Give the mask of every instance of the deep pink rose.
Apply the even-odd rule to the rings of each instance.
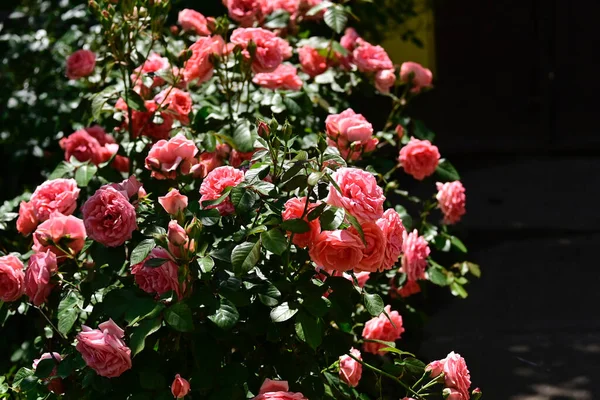
[[[47,181],[38,186],[31,197],[30,202],[37,216],[38,221],[42,222],[48,219],[52,213],[56,211],[65,215],[71,215],[75,210],[77,205],[76,202],[80,191],[74,179],[61,179]]]
[[[402,253],[403,242],[403,238],[405,231],[400,215],[393,209],[387,209],[383,214],[381,218],[376,222],[386,238],[386,245],[382,268],[385,270],[393,267]]]
[[[197,79],[199,84],[205,82],[211,78],[214,71],[214,67],[211,60],[211,57],[214,53],[219,55],[223,52],[224,46],[224,42],[221,36],[216,35],[211,37],[201,37],[188,49],[192,51],[192,55],[185,63],[183,71],[183,75],[185,82],[189,83]]]
[[[289,392],[289,386],[287,381],[277,381],[266,379],[259,390],[259,395],[252,400],[307,400],[302,393],[297,393]]]
[[[44,303],[54,286],[50,281],[51,276],[58,270],[57,261],[55,254],[48,250],[44,252],[39,252],[34,254],[30,257],[27,270],[25,272],[25,293],[30,299],[35,306],[39,306]]]
[[[180,288],[178,275],[179,269],[167,251],[167,250],[156,246],[151,252],[149,256],[140,263],[131,266],[131,272],[135,277],[135,281],[140,288],[147,293],[156,294],[159,296],[170,291],[174,291],[180,299],[182,294]],[[158,267],[148,267],[144,265],[148,260],[157,258],[167,260]]]
[[[239,168],[244,161],[251,161],[254,154],[254,151],[248,152],[241,152],[237,150],[233,149],[230,154],[229,159],[229,163],[232,167],[237,168]]]
[[[178,399],[184,398],[188,394],[190,390],[190,386],[189,382],[178,374],[176,374],[175,378],[171,386],[171,391],[174,397]]]
[[[188,205],[188,200],[187,196],[180,194],[179,190],[173,189],[168,193],[164,196],[158,198],[158,201],[165,210],[165,211],[171,215],[177,215],[179,212],[184,210]]]
[[[114,143],[106,143],[105,145],[101,145],[96,138],[90,135],[86,130],[82,129],[76,131],[67,137],[61,139],[59,142],[60,147],[65,151],[65,160],[70,160],[71,156],[82,162],[90,161],[92,164],[98,165],[107,161],[118,151],[119,146]]]
[[[418,232],[415,228],[410,234],[404,233],[403,246],[402,271],[407,274],[408,280],[417,281],[415,280],[423,279],[427,263],[427,258],[430,254],[430,250],[427,242],[423,237],[419,236]]]
[[[403,126],[399,124],[395,126],[395,131],[399,140],[404,136],[405,130]]]
[[[19,232],[24,235],[27,235],[34,231],[37,226],[38,222],[34,206],[31,202],[21,201],[19,208],[19,215],[16,223],[16,227]]]
[[[164,90],[155,96],[154,100],[157,103],[167,107],[168,112],[172,114],[174,118],[186,125],[189,124],[189,114],[192,110],[192,99],[189,93],[176,88],[171,88]]]
[[[391,320],[394,324],[390,322],[384,313],[366,322],[362,333],[363,339],[373,339],[393,342],[400,338],[404,331],[402,318],[397,311],[391,311],[391,306],[387,305],[385,310]],[[381,349],[387,347],[386,345],[375,342],[364,341],[363,350],[377,355]]]
[[[400,68],[400,77],[401,81],[407,83],[411,83],[412,87],[411,92],[418,93],[424,88],[428,88],[432,86],[432,73],[429,69],[425,68],[419,64],[414,62],[404,62]]]
[[[360,72],[376,72],[380,70],[389,70],[394,68],[393,64],[385,50],[380,46],[375,46],[365,41],[361,41],[358,47],[353,50],[353,60]]]
[[[223,166],[215,169],[208,174],[202,183],[200,189],[201,198],[200,202],[218,199],[227,187],[232,187],[236,186],[244,180],[244,172],[229,166]],[[207,207],[205,208],[217,208],[222,216],[233,213],[235,210],[229,198],[227,198],[220,204]]]
[[[178,133],[177,135],[169,140],[160,140],[153,145],[145,160],[145,168],[152,171],[152,177],[159,179],[175,179],[178,172],[184,175],[189,174],[191,167],[197,163],[196,155],[198,150],[194,142],[186,138],[182,133]]]
[[[297,91],[301,89],[303,82],[297,74],[297,68],[288,64],[281,64],[273,72],[258,73],[254,76],[252,81],[259,86],[274,90],[278,89],[285,90],[290,90]]]
[[[117,143],[112,135],[106,133],[103,127],[96,125],[84,128],[84,130],[91,136],[96,139],[101,146],[108,144]]]
[[[313,262],[318,266],[324,268],[327,272],[338,271],[347,271],[356,268],[362,260],[364,245],[360,237],[349,230],[338,230],[334,231],[323,231],[317,236],[309,250],[309,254]]]
[[[386,94],[390,92],[390,88],[393,87],[396,81],[396,77],[394,69],[383,69],[385,70],[380,70],[376,72],[375,77],[375,83],[376,89],[382,93]]]
[[[329,188],[329,195],[325,201],[330,204],[335,206],[342,207],[361,222],[366,221],[374,222],[383,215],[383,205],[385,198],[383,191],[377,184],[377,182],[373,175],[363,170],[355,168],[341,168],[332,174],[332,178],[339,186],[341,193],[331,184]]]
[[[436,198],[438,201],[438,206],[444,215],[444,224],[452,224],[457,223],[466,212],[465,206],[466,202],[465,188],[460,181],[443,183],[437,182],[436,184],[438,192]]]
[[[157,103],[153,100],[144,102],[146,111],[140,111],[132,110],[132,134],[134,138],[141,135],[149,137],[156,141],[156,140],[167,139],[171,130],[174,118],[170,113],[164,112],[160,112],[160,117],[163,121],[159,123],[155,122],[155,115],[159,107]],[[119,99],[114,107],[117,109],[123,111],[124,119],[123,125],[128,129],[128,107],[123,99]]]
[[[277,36],[273,32],[260,28],[239,28],[233,31],[230,40],[234,45],[238,45],[244,50],[243,55],[249,59],[250,55],[247,48],[252,41],[256,47],[252,60],[252,68],[255,73],[274,72],[284,59],[291,57],[292,53],[292,48],[285,40]]]
[[[371,139],[373,135],[373,128],[371,123],[369,123],[363,115],[355,113],[352,109],[349,108],[338,114],[331,114],[326,119],[326,129],[328,137],[334,141],[339,141],[340,137],[345,143],[354,142],[360,142],[365,143]]]
[[[126,196],[121,192],[109,186],[103,186],[95,192],[93,196],[88,199],[81,209],[86,230],[90,238],[108,247],[116,247],[121,245],[131,238],[133,233],[137,228],[135,209]]]
[[[400,297],[405,298],[417,293],[421,292],[421,288],[417,281],[410,280],[406,280],[401,288],[397,288],[394,282],[393,278],[391,283],[390,294],[392,298],[396,298]]]
[[[262,19],[262,4],[264,0],[223,0],[224,5],[228,8],[228,14],[231,19],[239,23],[243,26],[251,26],[256,21]]]
[[[47,249],[54,253],[59,261],[63,260],[67,256],[64,251],[68,252],[71,256],[77,255],[82,249],[85,243],[86,235],[86,230],[82,220],[71,215],[66,216],[56,212],[50,216],[50,218],[39,225],[33,235],[34,242],[33,249],[38,252],[45,252]]]
[[[124,331],[110,319],[100,324],[98,329],[92,329],[87,326],[83,325],[82,330],[77,336],[77,343],[76,348],[81,354],[86,364],[95,371],[98,375],[110,378],[119,376],[132,367],[131,352],[123,340],[124,335]]]
[[[61,377],[60,378],[49,379],[47,378],[43,380],[47,382],[47,386],[50,391],[56,394],[64,394],[64,389]],[[47,359],[53,359],[57,365],[59,363],[62,361],[62,357],[59,353],[53,352],[52,354],[47,352],[42,354],[39,359],[34,359],[32,367],[35,371],[40,361]],[[57,368],[56,366],[51,370],[50,376],[57,376]]]
[[[445,359],[432,362],[425,369],[431,372],[432,377],[436,377],[444,372],[445,386],[454,392],[454,399],[469,399],[469,389],[471,385],[470,374],[465,361],[458,353],[450,352]]]
[[[355,274],[356,280],[358,284],[358,287],[363,288],[370,277],[370,272],[366,272],[362,271],[364,272],[356,272]],[[343,273],[343,277],[344,277],[354,283],[354,280],[351,275],[347,273]]]
[[[361,225],[363,232],[366,245],[363,249],[363,256],[360,263],[355,267],[355,271],[374,272],[379,272],[383,271],[382,263],[384,258],[386,247],[386,238],[379,226],[373,222],[363,222]],[[359,236],[361,236],[354,227],[350,227],[350,231]]]
[[[94,70],[96,62],[96,57],[94,53],[88,50],[83,50],[83,49],[75,52],[68,57],[66,65],[66,74],[69,79],[76,80],[88,76],[92,74]]]
[[[178,13],[178,22],[182,27],[183,30],[188,31],[193,31],[199,35],[207,36],[211,34],[211,33],[207,26],[207,20],[204,15],[194,10],[190,9],[184,9]]]
[[[360,379],[362,375],[362,365],[348,355],[344,355],[339,358],[339,364],[340,368],[339,373],[340,379],[342,380],[351,387],[355,387],[358,386]],[[350,352],[356,359],[362,360],[361,354],[359,350],[352,348],[351,347]]]
[[[295,233],[292,241],[296,246],[304,248],[310,246],[320,234],[320,223],[318,217],[310,222],[305,214],[304,219],[308,224],[310,228],[310,231],[303,233]],[[307,200],[305,196],[301,198],[292,198],[287,201],[284,206],[284,210],[282,213],[283,220],[296,219],[301,218],[305,209]],[[306,215],[315,207],[319,205],[316,203],[309,203]],[[293,233],[288,231],[286,235],[291,236]]]
[[[413,176],[416,180],[421,180],[428,176],[432,175],[435,171],[438,165],[440,157],[440,154],[437,147],[431,144],[431,142],[427,140],[421,140],[413,138],[400,150],[399,159],[398,159],[406,173]]]
[[[24,294],[24,280],[23,263],[15,256],[10,254],[5,256],[0,257],[0,300],[4,302],[10,302],[18,300]]]
[[[312,77],[314,77],[323,73],[327,70],[328,67],[327,58],[319,53],[316,49],[309,46],[304,46],[300,48],[299,47],[298,51],[300,63],[303,71]]]

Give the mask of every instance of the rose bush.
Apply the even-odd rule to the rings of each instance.
[[[2,220],[13,223],[14,246],[0,257],[0,294],[3,326],[10,327],[15,314],[36,320],[40,332],[32,347],[37,354],[5,375],[15,398],[45,398],[62,394],[69,399],[191,398],[264,399],[354,399],[444,396],[479,399],[481,392],[470,392],[470,374],[463,359],[455,353],[428,366],[409,352],[398,350],[411,327],[404,316],[414,312],[409,297],[429,285],[448,287],[454,295],[466,297],[467,274],[479,275],[479,267],[464,260],[465,246],[450,230],[465,212],[465,190],[455,169],[441,155],[423,124],[404,115],[406,103],[432,85],[427,74],[413,65],[395,66],[383,48],[370,43],[345,26],[353,15],[348,6],[324,1],[227,0],[228,17],[208,17],[188,8],[177,14],[182,29],[165,27],[170,8],[169,1],[91,1],[89,6],[100,24],[106,51],[92,57],[76,55],[65,65],[84,91],[86,76],[102,71],[97,84],[87,94],[91,106],[86,116],[90,126],[60,140],[65,159],[31,195],[23,194],[18,211]],[[349,103],[347,92],[368,90],[391,100],[390,115],[385,121],[370,121]],[[420,199],[402,190],[402,183],[417,178],[433,195]],[[459,261],[445,267],[433,260],[437,257]],[[309,33],[331,27],[328,38]]]

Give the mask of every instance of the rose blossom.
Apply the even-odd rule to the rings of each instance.
[[[24,292],[24,280],[23,265],[19,258],[10,254],[5,256],[0,257],[0,300],[4,302],[11,302],[20,298]]]
[[[326,129],[328,137],[337,142],[340,137],[345,143],[352,142],[358,142],[365,143],[371,139],[373,135],[373,128],[371,123],[369,123],[363,115],[355,113],[352,109],[349,108],[338,114],[331,114],[326,119]]]
[[[469,388],[471,385],[470,374],[465,361],[459,354],[452,351],[446,358],[430,363],[425,369],[431,372],[432,377],[436,377],[444,372],[445,386],[458,392],[453,399],[469,399]]]
[[[94,53],[88,50],[83,50],[83,49],[75,52],[68,57],[66,65],[66,74],[69,79],[76,80],[88,76],[92,74],[94,70],[96,62],[96,57]]]
[[[33,235],[34,244],[32,249],[38,252],[45,252],[47,249],[54,253],[59,261],[63,259],[67,256],[63,250],[67,251],[71,255],[76,255],[81,251],[85,243],[86,235],[86,230],[82,220],[71,215],[66,216],[56,212],[51,215],[49,219],[39,225]],[[60,245],[60,249],[56,246]]]
[[[278,89],[285,90],[290,90],[297,91],[301,89],[303,82],[297,74],[297,68],[288,64],[281,64],[273,72],[258,73],[253,77],[252,81],[259,86],[274,90]]]
[[[194,157],[198,153],[198,149],[193,141],[186,138],[182,133],[179,133],[168,141],[164,140],[160,140],[153,145],[145,160],[145,168],[152,171],[152,177],[159,179],[175,179],[178,171],[185,175],[189,174],[191,167],[198,162]]]
[[[275,381],[266,378],[259,390],[259,394],[252,400],[307,400],[302,393],[297,393],[289,392],[289,386],[287,381]]]
[[[397,288],[395,284],[395,280],[396,279],[392,278],[390,286],[390,295],[392,298],[396,298],[399,296],[405,298],[417,293],[421,292],[421,288],[417,281],[410,280],[406,280],[401,288]]]
[[[201,198],[200,201],[201,203],[205,201],[214,200],[220,197],[226,188],[236,186],[244,180],[244,172],[229,166],[223,166],[215,169],[208,174],[202,183],[200,189]],[[222,216],[233,213],[235,211],[234,207],[229,198],[226,198],[221,204],[205,207],[208,208],[217,208]]]
[[[277,36],[273,32],[260,28],[238,28],[233,31],[230,40],[233,45],[238,45],[244,49],[242,54],[249,59],[250,55],[247,48],[252,41],[256,47],[252,59],[252,68],[255,73],[260,73],[273,72],[281,64],[283,60],[292,56],[292,47],[284,40]]]
[[[392,342],[400,338],[404,331],[402,318],[397,311],[391,311],[391,306],[387,305],[384,310],[388,314],[389,318],[383,313],[366,322],[362,333],[363,339],[373,339]],[[375,342],[370,342],[366,341],[363,345],[364,351],[374,354],[378,354],[381,349],[387,347],[386,345]]]
[[[193,31],[200,35],[208,36],[211,33],[207,26],[207,21],[204,15],[194,10],[190,9],[184,9],[178,13],[178,22],[182,27],[183,30],[188,31]]]
[[[131,266],[131,272],[135,277],[135,281],[140,288],[144,291],[151,294],[155,293],[159,296],[173,290],[181,299],[181,293],[178,276],[179,268],[172,259],[169,253],[164,249],[156,246],[151,252],[149,256],[141,262]],[[158,258],[167,260],[158,267],[148,267],[144,265],[148,260]]]
[[[160,112],[160,117],[163,121],[159,123],[155,119],[155,114],[159,107],[157,103],[153,100],[144,102],[144,105],[147,111],[140,111],[132,110],[132,136],[135,138],[142,135],[152,138],[154,140],[167,139],[171,130],[174,119],[172,115],[166,112]],[[117,109],[123,111],[124,119],[124,126],[127,126],[129,122],[128,107],[123,99],[119,99],[114,107]]]
[[[438,206],[444,215],[444,224],[453,224],[459,221],[466,212],[465,206],[466,200],[465,189],[460,181],[455,181],[453,182],[442,183],[438,182],[436,184],[438,192],[436,198],[438,201]]]
[[[411,92],[416,93],[420,92],[424,88],[428,88],[432,86],[432,73],[429,69],[425,68],[419,64],[414,62],[404,62],[400,68],[400,78],[402,82],[409,83],[409,81],[412,85]]]
[[[59,144],[65,153],[65,160],[69,161],[72,156],[81,162],[91,161],[93,164],[98,165],[107,161],[118,151],[118,145],[114,143],[106,143],[105,145],[101,145],[96,138],[90,135],[86,130],[82,129],[76,131],[67,137],[60,139]]]
[[[95,192],[93,196],[88,199],[81,209],[83,216],[85,227],[90,238],[108,247],[116,247],[121,245],[131,238],[133,231],[137,229],[136,217],[136,213],[135,209],[126,196],[119,191],[109,186],[103,186]]]
[[[44,252],[39,252],[34,254],[30,257],[27,270],[25,272],[25,278],[24,282],[25,288],[25,293],[30,299],[35,306],[39,306],[45,302],[54,285],[50,283],[50,278],[58,270],[56,256],[51,251],[47,250]]]
[[[365,271],[361,272],[356,272],[355,275],[358,286],[358,287],[363,288],[368,280],[370,276],[370,272],[366,272]],[[343,273],[343,277],[344,277],[354,283],[354,280],[351,275],[347,273]]]
[[[237,168],[239,168],[244,161],[251,161],[254,154],[254,151],[248,152],[241,152],[235,149],[233,149],[230,154],[229,159],[229,163],[232,167]]]
[[[239,23],[243,26],[251,26],[255,20],[260,20],[263,0],[223,0],[224,5],[228,8],[228,14],[231,19]]]
[[[431,142],[427,140],[420,140],[413,137],[400,151],[399,158],[398,159],[406,173],[413,176],[416,180],[421,180],[428,176],[432,175],[435,171],[438,165],[440,157],[440,154],[437,147],[431,144]]]
[[[382,93],[386,94],[390,92],[390,88],[395,85],[396,77],[394,69],[383,69],[385,70],[380,70],[376,72],[375,77],[375,83],[376,89]]]
[[[126,179],[119,183],[114,183],[107,185],[115,189],[123,194],[127,199],[131,199],[132,197],[136,195],[140,198],[145,196],[146,193],[142,186],[142,183],[138,181],[134,174],[130,176],[130,177]]]
[[[179,212],[184,210],[188,205],[188,200],[187,196],[180,194],[179,190],[173,189],[168,193],[164,196],[158,198],[158,201],[165,210],[165,211],[171,215],[177,215]]]
[[[384,258],[386,247],[386,238],[378,225],[373,222],[363,222],[361,225],[363,232],[366,246],[363,250],[363,256],[359,264],[355,268],[356,271],[374,272],[380,272],[384,270],[382,264]],[[354,227],[350,227],[350,231],[359,236],[358,232]]]
[[[357,168],[344,168],[339,169],[331,175],[332,179],[336,182],[340,189],[341,193],[331,184],[329,188],[329,194],[325,201],[330,204],[335,206],[342,207],[361,222],[366,221],[375,221],[381,217],[383,213],[383,205],[385,198],[383,191],[377,184],[376,180],[372,174]]]
[[[74,179],[63,179],[61,178],[47,181],[38,186],[31,197],[30,201],[39,222],[44,221],[48,219],[53,212],[57,211],[65,215],[71,215],[75,210],[77,205],[76,202],[80,191]]]
[[[348,27],[350,28],[346,28],[344,34],[340,40],[341,46],[345,48],[351,54],[354,50],[361,42],[360,37],[354,28]]]
[[[337,271],[347,271],[356,268],[362,260],[364,245],[360,237],[354,233],[348,230],[338,230],[334,231],[323,231],[317,236],[309,250],[310,257],[317,266],[322,267],[328,272]]]
[[[299,247],[305,248],[312,244],[320,234],[320,225],[318,217],[309,222],[307,215],[302,219],[307,222],[310,228],[309,232],[294,234],[292,243]],[[292,198],[287,201],[284,206],[284,210],[282,213],[282,217],[284,221],[291,219],[296,219],[301,218],[306,206],[307,197],[303,197],[301,198]],[[319,204],[313,203],[309,203],[307,210],[307,214]],[[287,231],[287,235],[291,236],[293,232]]]
[[[340,368],[339,373],[340,379],[342,380],[351,387],[355,387],[358,386],[360,379],[362,375],[362,365],[357,361],[348,355],[342,355],[339,359],[339,364]],[[352,348],[351,347],[350,352],[356,359],[362,360],[361,354],[359,350]]]
[[[268,15],[276,11],[282,10],[287,12],[293,17],[297,14],[300,6],[300,0],[262,0],[261,11],[263,15]]]
[[[142,91],[147,91],[148,89],[144,87],[140,77],[141,74],[154,74],[162,72],[167,70],[170,66],[168,59],[165,57],[161,57],[158,53],[152,52],[144,62],[142,65],[136,68],[131,76],[132,81],[136,83],[136,87],[142,88]],[[164,79],[159,76],[154,76],[152,86],[157,86],[161,85],[165,83]]]
[[[389,70],[394,68],[393,64],[385,50],[380,46],[375,46],[365,41],[361,40],[359,45],[353,52],[353,59],[360,72],[376,72],[380,70]]]
[[[302,46],[298,51],[299,58],[301,66],[303,71],[309,75],[314,78],[314,77],[323,73],[327,70],[328,66],[327,62],[327,58],[319,53],[316,49],[309,46]]]
[[[188,381],[180,376],[180,374],[176,374],[175,378],[171,386],[171,392],[175,398],[180,399],[185,397],[189,393],[190,389],[190,385]]]
[[[56,394],[64,394],[64,389],[61,377],[52,379],[45,378],[43,380],[48,382],[47,386],[50,391]],[[55,352],[51,353],[46,352],[41,355],[39,359],[34,359],[32,367],[35,372],[40,361],[47,359],[53,359],[56,365],[62,361],[62,357],[60,354]],[[56,366],[51,370],[50,376],[57,376],[57,368]]]
[[[194,253],[195,249],[195,244],[194,239],[190,241],[187,233],[185,229],[178,224],[176,220],[171,220],[168,225],[167,237],[168,241],[168,249],[172,255],[178,258],[187,258]]]
[[[132,367],[131,352],[123,340],[124,331],[110,319],[98,325],[99,329],[92,329],[87,326],[83,325],[82,330],[77,336],[77,343],[76,348],[81,354],[86,364],[95,371],[98,375],[110,378],[119,376]]]
[[[427,258],[430,254],[430,250],[427,242],[423,237],[419,236],[418,232],[415,228],[410,234],[404,233],[403,246],[402,268],[403,272],[407,274],[407,279],[415,281],[419,279],[423,279],[425,270],[427,265]]]
[[[402,252],[403,240],[405,229],[399,214],[394,209],[387,209],[376,223],[382,231],[386,239],[386,245],[382,268],[385,270],[393,267]]]
[[[216,35],[211,37],[201,37],[193,44],[189,48],[192,52],[191,56],[185,63],[183,71],[183,75],[185,82],[189,83],[197,79],[199,84],[208,80],[213,76],[214,68],[210,57],[214,54],[220,54],[223,52],[224,44],[223,37]]]
[[[167,106],[167,110],[172,114],[174,118],[186,125],[189,124],[189,114],[192,110],[192,100],[189,93],[176,88],[171,88],[164,90],[155,96],[155,102],[164,106]]]
[[[19,215],[16,223],[16,227],[19,232],[24,235],[27,235],[34,231],[37,226],[38,222],[34,207],[32,203],[30,202],[21,201],[19,208]]]

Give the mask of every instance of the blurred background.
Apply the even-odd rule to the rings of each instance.
[[[418,355],[428,359],[439,359],[452,349],[466,357],[474,381],[490,399],[533,400],[600,399],[600,342],[598,250],[600,214],[596,211],[600,170],[600,138],[596,120],[600,83],[593,57],[600,36],[596,27],[600,4],[594,1],[542,0],[376,0],[362,8],[357,29],[366,37],[385,46],[394,62],[416,61],[433,70],[435,89],[417,98],[409,113],[424,120],[437,135],[436,144],[460,171],[468,196],[468,210],[462,229],[473,260],[482,266],[483,278],[471,285],[467,302],[439,293],[443,306],[432,311]],[[94,24],[83,0],[3,0],[0,4],[0,171],[0,203],[34,187],[43,180],[42,172],[54,167],[63,156],[54,137],[61,133],[70,133],[79,122],[80,90],[64,78],[64,60],[71,52],[97,37],[87,34]],[[222,14],[220,1],[175,1],[174,9],[190,7],[209,15]],[[5,341],[18,332],[1,332]],[[10,354],[1,353],[2,362],[9,362]],[[377,105],[371,105],[373,116],[379,112]]]

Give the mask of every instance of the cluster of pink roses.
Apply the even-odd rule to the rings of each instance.
[[[65,160],[69,161],[73,157],[81,162],[90,161],[93,165],[98,165],[108,161],[113,157],[112,166],[120,172],[128,172],[129,168],[129,158],[116,154],[119,148],[119,146],[111,135],[106,133],[102,127],[96,125],[83,129],[77,130],[67,137],[63,138],[59,141],[59,145],[65,151]]]
[[[349,160],[357,160],[361,158],[362,154],[372,152],[377,147],[378,139],[373,137],[373,128],[363,115],[356,113],[350,108],[338,114],[331,114],[326,119],[326,131],[329,145],[337,148],[344,159]]]
[[[469,389],[471,385],[470,374],[465,361],[458,353],[450,352],[445,359],[434,361],[427,366],[426,370],[430,371],[432,377],[437,377],[443,373],[446,389],[444,390],[445,398],[448,400],[467,400],[470,398]]]
[[[281,10],[289,13],[292,20],[296,20],[300,17],[303,17],[308,10],[322,2],[322,0],[223,0],[223,4],[228,8],[228,13],[230,18],[245,27],[253,25],[255,22],[262,23],[267,16],[273,12]]]

